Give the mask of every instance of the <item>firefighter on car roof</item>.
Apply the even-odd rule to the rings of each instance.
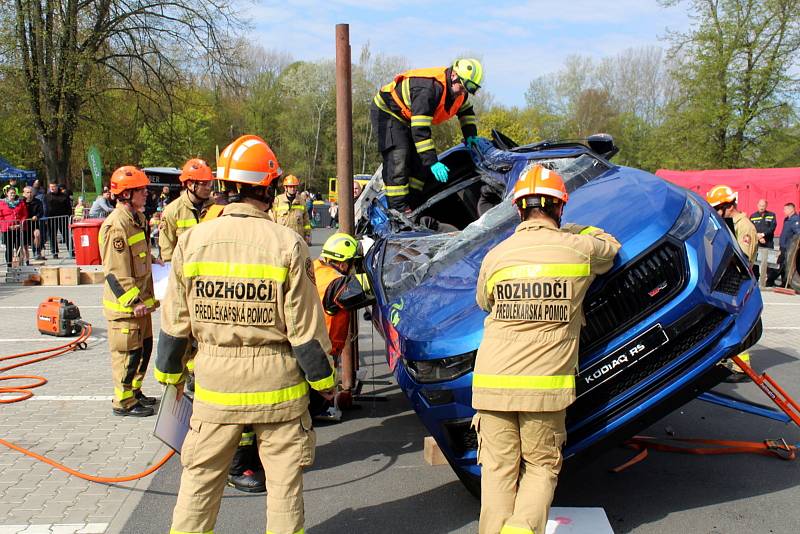
[[[114,385],[113,414],[123,416],[148,416],[153,414],[154,398],[145,396],[141,391],[142,383],[151,355],[153,343],[151,314],[158,304],[154,297],[151,254],[148,223],[143,213],[147,197],[147,186],[150,182],[144,172],[133,166],[124,166],[112,173],[110,190],[117,198],[116,208],[102,223],[99,234],[99,240],[105,280],[103,298],[104,315],[109,322],[108,338],[112,359],[112,369]]]
[[[409,193],[420,193],[424,187],[426,178],[432,174],[438,182],[448,182],[449,168],[438,160],[432,136],[431,126],[458,116],[465,142],[472,144],[477,138],[477,121],[472,104],[467,95],[474,95],[483,81],[483,67],[477,59],[457,59],[452,66],[410,70],[397,75],[393,81],[382,87],[373,100],[370,113],[371,121],[378,140],[378,147],[383,159],[383,182],[389,207],[402,212],[410,211]]]
[[[707,192],[706,199],[722,218],[731,220],[734,233],[737,241],[748,261],[748,265],[752,267],[756,260],[758,249],[758,238],[755,225],[743,212],[739,211],[737,206],[738,194],[726,185],[717,185]],[[733,373],[725,381],[735,383],[748,380],[748,376],[734,363],[732,363]],[[742,361],[749,364],[750,360],[749,352],[744,352],[738,355]]]
[[[566,439],[565,410],[575,399],[575,376],[583,315],[582,303],[593,278],[610,270],[620,245],[614,237],[595,227],[572,225],[560,226],[561,216],[568,197],[563,180],[553,171],[534,165],[523,171],[514,189],[513,197],[522,221],[513,235],[491,250],[482,261],[476,292],[477,304],[488,313],[473,375],[473,407],[478,411],[472,422],[478,436],[478,462],[482,466],[480,534],[540,534],[544,532],[562,461],[562,447]]]
[[[292,534],[304,531],[302,470],[313,463],[315,438],[308,409],[310,387],[332,399],[335,381],[323,315],[314,283],[313,265],[302,237],[272,222],[267,215],[281,170],[271,148],[258,136],[246,135],[233,142],[220,155],[217,178],[233,190],[234,196],[220,217],[192,228],[179,238],[173,256],[156,362],[156,377],[160,383],[182,385],[185,378],[182,357],[191,338],[196,339],[194,411],[181,453],[183,472],[172,524],[172,532],[205,533],[214,529],[229,466],[246,425],[252,426],[267,475],[267,533]]]

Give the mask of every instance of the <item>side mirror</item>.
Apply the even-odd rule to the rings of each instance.
[[[590,135],[587,140],[588,145],[591,150],[609,160],[616,154],[618,153],[619,149],[614,143],[613,137],[610,134],[602,133]]]

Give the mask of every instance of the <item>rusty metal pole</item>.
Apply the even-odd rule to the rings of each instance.
[[[339,219],[341,231],[354,235],[353,169],[352,134],[352,93],[351,70],[351,54],[348,24],[336,24],[336,115],[337,125],[336,129],[337,147],[337,199],[339,203]],[[357,315],[352,313],[350,331],[352,341],[346,346],[341,355],[342,379],[342,389],[346,391],[355,387],[355,372],[358,353],[357,337],[358,328]]]

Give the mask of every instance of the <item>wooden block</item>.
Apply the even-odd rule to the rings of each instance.
[[[59,267],[59,281],[60,285],[65,286],[75,286],[79,284],[79,268],[76,266],[68,266],[64,267]]]
[[[439,465],[444,465],[448,463],[441,450],[433,437],[429,436],[424,438],[424,448],[423,453],[425,462],[432,466]]]
[[[98,284],[103,283],[104,279],[103,271],[90,270],[86,270],[80,269],[80,276],[79,280],[81,285],[90,284]]]
[[[49,286],[54,286],[59,285],[59,267],[40,267],[40,274],[42,281],[42,285]]]

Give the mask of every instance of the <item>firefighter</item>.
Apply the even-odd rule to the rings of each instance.
[[[534,164],[523,172],[515,186],[513,197],[522,221],[513,235],[491,250],[482,261],[476,293],[477,304],[489,314],[484,323],[484,335],[477,354],[473,380],[473,406],[477,411],[472,423],[478,435],[478,461],[482,468],[481,486],[482,500],[479,528],[480,534],[540,534],[544,532],[562,461],[562,447],[566,439],[565,410],[575,399],[575,371],[578,364],[579,340],[583,319],[582,302],[594,278],[610,270],[620,245],[614,237],[595,226],[559,225],[568,196],[560,175]]]
[[[281,169],[271,149],[261,138],[249,134],[234,141],[221,153],[217,177],[235,195],[219,217],[192,228],[180,237],[174,252],[162,319],[155,373],[160,383],[175,385],[181,393],[186,374],[181,358],[192,338],[197,341],[193,414],[181,454],[183,471],[172,523],[172,532],[203,533],[213,531],[228,470],[245,425],[252,425],[266,472],[267,500],[267,531],[277,534],[291,534],[304,531],[302,469],[313,463],[315,436],[308,411],[309,387],[332,399],[336,380],[329,354],[330,344],[314,282],[314,272],[307,246],[297,234],[270,221],[268,215]]]
[[[110,190],[117,198],[116,207],[102,223],[99,234],[99,240],[105,278],[103,297],[104,315],[108,321],[108,338],[112,361],[112,370],[114,385],[113,414],[120,416],[153,416],[154,398],[145,396],[141,391],[142,383],[151,355],[153,343],[151,314],[158,305],[154,297],[149,229],[143,210],[145,206],[149,181],[144,172],[133,166],[123,166],[112,174]]]
[[[294,175],[287,175],[283,182],[284,193],[277,197],[272,208],[272,214],[275,221],[279,224],[293,230],[299,235],[304,238],[307,244],[311,245],[311,233],[312,227],[310,221],[309,214],[302,200],[298,195],[299,181]]]
[[[322,303],[327,331],[331,341],[331,353],[337,366],[340,355],[347,347],[352,311],[372,303],[369,281],[365,274],[352,272],[356,261],[362,255],[360,243],[352,236],[346,233],[335,233],[328,238],[324,244],[319,259],[313,261],[318,294]],[[341,412],[336,404],[329,406],[312,393],[312,413],[319,414],[324,418],[338,421],[341,417]],[[344,391],[344,395],[351,397],[350,391]]]
[[[725,185],[716,185],[706,195],[706,200],[717,212],[722,219],[731,221],[732,227],[738,243],[748,262],[748,265],[752,268],[756,260],[758,248],[758,237],[756,228],[752,221],[742,212],[737,209],[738,193]],[[731,363],[733,373],[726,378],[726,382],[735,383],[746,381],[750,379],[737,364]],[[750,360],[749,352],[744,352],[738,355],[742,361],[749,364]]]
[[[457,59],[452,66],[410,70],[397,75],[393,81],[382,87],[373,100],[370,113],[373,128],[377,133],[378,145],[383,161],[383,177],[385,193],[390,208],[403,212],[410,212],[409,194],[419,196],[428,177],[432,175],[440,182],[448,182],[449,168],[439,161],[432,137],[431,126],[458,116],[465,142],[471,146],[477,138],[477,121],[472,104],[467,95],[474,95],[483,81],[483,67],[477,59]]]
[[[209,208],[213,203],[210,198],[213,176],[212,171],[208,164],[202,159],[190,159],[184,166],[179,179],[185,188],[179,197],[169,203],[164,210],[159,228],[159,246],[161,259],[166,262],[170,261],[178,238],[181,234],[204,219]]]
[[[770,249],[774,249],[774,234],[776,229],[777,221],[775,213],[767,210],[767,200],[762,198],[757,202],[757,211],[750,215],[750,219],[756,229],[758,241],[758,247]],[[761,277],[758,263],[753,263],[753,269],[754,275],[757,280]]]

